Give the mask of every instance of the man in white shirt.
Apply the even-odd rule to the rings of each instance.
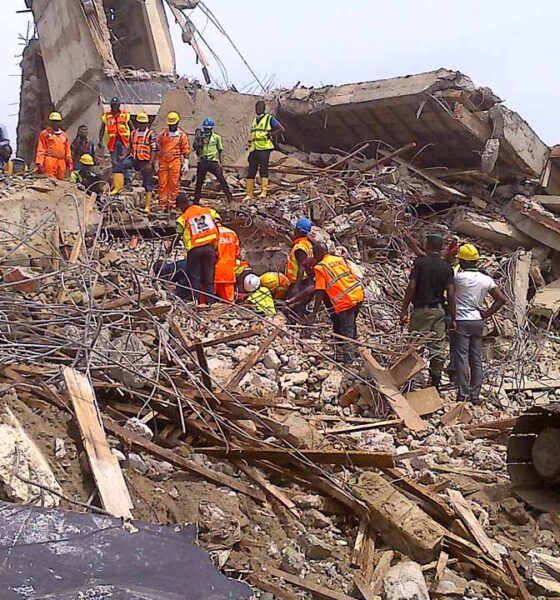
[[[480,404],[480,393],[483,380],[482,355],[482,344],[484,321],[496,313],[506,302],[505,296],[491,277],[481,272],[477,267],[480,256],[476,247],[471,244],[465,244],[459,250],[458,257],[460,262],[461,270],[454,276],[457,327],[455,333],[456,364],[458,387],[458,401],[469,401],[473,404]],[[491,307],[485,310],[483,308],[484,301],[488,293],[494,300]]]

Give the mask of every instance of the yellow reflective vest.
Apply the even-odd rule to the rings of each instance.
[[[274,144],[270,136],[272,129],[272,122],[273,116],[269,114],[266,114],[260,117],[256,116],[253,118],[251,126],[250,151],[269,150],[274,150]]]
[[[246,297],[246,301],[254,305],[258,311],[266,315],[273,316],[277,314],[274,299],[271,292],[268,288],[261,286],[260,288]]]

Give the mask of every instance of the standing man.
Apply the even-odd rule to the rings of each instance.
[[[130,146],[128,150],[128,156],[116,165],[115,170],[115,187],[112,194],[117,193],[124,187],[125,179],[125,173],[132,168],[136,171],[141,173],[143,186],[146,192],[145,205],[145,211],[150,213],[154,187],[154,167],[157,150],[157,137],[154,131],[149,128],[149,116],[145,113],[139,113],[136,117],[137,128],[132,131],[130,138]]]
[[[187,253],[187,263],[186,270],[195,299],[202,305],[213,303],[215,294],[214,282],[219,232],[216,224],[212,216],[212,209],[195,205],[190,197],[184,193],[179,193],[177,200],[177,207],[181,213],[177,221],[177,230],[178,238],[182,240],[184,248]]]
[[[104,125],[100,134],[99,145],[101,146],[104,140],[111,155],[111,159],[113,167],[113,173],[116,174],[115,168],[119,162],[122,162],[126,156],[126,152],[130,145],[131,127],[131,117],[130,113],[121,109],[121,103],[118,97],[113,97],[110,102],[110,111],[102,115],[101,119]],[[129,185],[131,181],[130,170],[125,170],[124,175],[126,184]]]
[[[40,133],[37,148],[35,160],[38,171],[58,180],[65,180],[67,168],[71,172],[73,168],[73,164],[70,141],[68,137],[61,127],[62,119],[62,115],[58,112],[52,112],[49,116],[49,126]]]
[[[446,293],[450,320],[449,330],[453,332],[456,328],[456,322],[454,275],[451,265],[440,256],[444,243],[444,237],[439,233],[427,235],[425,247],[426,255],[416,258],[411,272],[408,286],[404,298],[400,318],[401,325],[405,325],[408,315],[408,309],[411,302],[413,306],[410,319],[410,331],[427,333],[431,335],[428,345],[430,357],[430,375],[431,385],[440,390],[446,347],[446,313],[444,307]]]
[[[195,191],[194,201],[197,205],[200,200],[203,186],[206,175],[210,172],[216,177],[228,201],[233,201],[233,197],[223,172],[222,162],[223,144],[222,137],[218,134],[214,132],[215,123],[214,119],[207,117],[203,123],[203,130],[202,134],[195,142],[195,149],[199,158],[197,168],[196,186]]]
[[[480,394],[483,381],[482,352],[482,343],[484,322],[497,312],[506,302],[506,298],[491,277],[483,273],[478,269],[479,253],[476,247],[471,244],[465,244],[459,250],[458,257],[462,268],[455,276],[456,321],[457,325],[455,333],[456,368],[458,384],[458,402],[469,401],[473,404],[480,404]],[[494,299],[490,308],[483,310],[484,300],[488,293]]]
[[[245,200],[254,200],[255,182],[256,175],[260,170],[261,184],[261,198],[266,198],[268,194],[269,178],[269,165],[271,152],[275,149],[274,140],[286,130],[279,121],[272,115],[266,113],[266,105],[264,101],[258,101],[255,106],[256,115],[252,120],[250,136],[249,159],[248,176],[246,180],[246,195]]]
[[[236,263],[240,255],[240,242],[237,233],[223,225],[221,216],[214,210],[213,217],[218,226],[219,235],[218,242],[218,256],[215,268],[215,275],[214,279],[216,295],[226,301],[231,302],[235,302]]]
[[[326,306],[333,325],[334,333],[351,339],[357,339],[357,318],[364,299],[364,289],[353,273],[348,263],[344,258],[329,253],[327,247],[324,243],[318,243],[313,246],[314,257],[318,262],[314,265],[315,281],[315,302],[310,321],[313,322],[322,304]],[[336,352],[345,364],[350,364],[355,357],[355,349],[349,344],[337,339],[337,350],[340,346],[343,352]]]
[[[89,131],[87,125],[83,124],[78,127],[77,135],[73,141],[71,146],[74,165],[77,164],[82,156],[87,154],[94,158],[95,154],[95,149],[94,144],[89,137]]]
[[[179,128],[180,116],[177,112],[170,112],[167,116],[167,127],[158,135],[159,161],[159,208],[163,210],[175,209],[180,187],[181,174],[187,170],[189,165],[188,160],[190,152],[190,146],[187,134]],[[146,212],[150,212],[151,206],[146,205]]]

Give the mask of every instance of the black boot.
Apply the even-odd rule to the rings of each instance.
[[[442,377],[440,373],[435,373],[431,372],[430,375],[430,382],[431,386],[435,387],[438,392],[442,391],[441,390],[442,382],[441,384]]]

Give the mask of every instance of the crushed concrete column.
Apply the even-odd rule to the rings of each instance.
[[[440,551],[445,529],[405,496],[394,488],[391,483],[377,473],[366,472],[360,478],[356,491],[361,499],[369,508],[372,526],[382,535],[386,543],[392,547],[422,563],[427,563],[435,559]]]

